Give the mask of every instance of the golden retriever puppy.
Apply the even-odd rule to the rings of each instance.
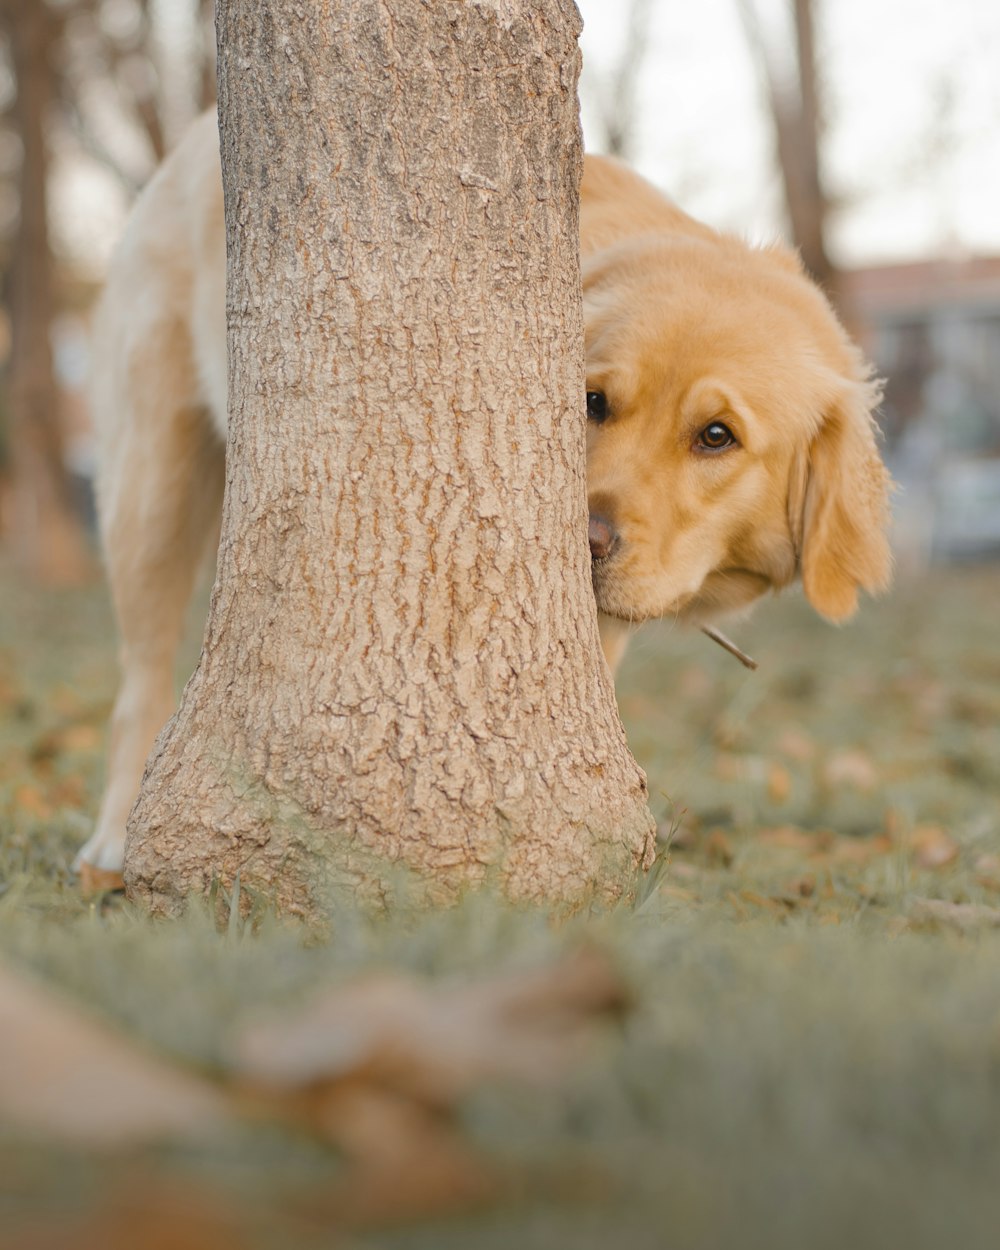
[[[838,620],[853,611],[859,586],[874,591],[887,581],[889,558],[884,534],[887,480],[877,453],[870,411],[877,397],[857,352],[792,253],[775,248],[756,250],[692,221],[646,183],[614,162],[588,157],[583,186],[581,232],[586,328],[590,542],[604,653],[614,669],[633,623],[664,614],[703,624],[803,575],[807,595],[821,613]],[[91,400],[101,450],[97,489],[101,531],[121,639],[122,682],[113,713],[108,781],[96,828],[76,863],[93,880],[121,868],[126,821],[154,738],[174,709],[173,662],[196,569],[217,543],[226,427],[225,251],[222,188],[215,116],[198,121],[140,197],[113,262],[95,323]]]
[[[796,255],[780,246],[755,248],[694,221],[617,161],[588,157],[582,189],[581,226],[589,429],[587,473],[593,577],[605,653],[614,669],[633,623],[664,615],[703,625],[801,577],[808,600],[825,617],[840,622],[855,610],[859,588],[875,592],[887,585],[891,562],[886,534],[889,481],[878,451],[871,412],[880,395],[866,365],[817,287],[806,277]]]

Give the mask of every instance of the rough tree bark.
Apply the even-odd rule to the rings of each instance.
[[[12,476],[11,541],[17,563],[42,581],[65,584],[78,581],[90,571],[90,562],[79,519],[74,509],[64,461],[59,392],[55,376],[50,334],[54,310],[52,263],[47,216],[48,152],[45,123],[56,92],[53,51],[61,20],[39,0],[0,0],[0,20],[7,29],[16,84],[15,116],[23,150],[19,178],[19,219],[6,277],[12,333],[8,374],[10,471]]]
[[[586,536],[584,383],[576,216],[581,153],[576,95],[579,20],[572,0],[356,0],[290,8],[274,0],[226,0],[217,13],[227,229],[230,441],[220,562],[202,659],[152,757],[131,822],[124,875],[131,896],[166,911],[216,879],[266,892],[283,908],[319,921],[337,883],[378,899],[404,881],[409,898],[446,901],[468,886],[494,880],[512,897],[572,904],[621,896],[651,857],[653,831],[643,775],[628,752],[598,642]]]

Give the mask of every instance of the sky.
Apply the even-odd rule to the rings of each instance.
[[[839,203],[831,223],[831,248],[838,263],[854,265],[941,255],[1000,252],[1000,0],[820,0],[819,59],[826,96],[828,182]],[[652,26],[637,85],[639,119],[633,163],[697,217],[754,238],[773,237],[784,229],[780,184],[774,171],[772,135],[759,80],[733,0],[653,0]],[[585,142],[599,151],[596,99],[610,69],[617,64],[629,0],[577,0],[584,22],[581,92]],[[773,31],[788,8],[783,0],[756,0]]]

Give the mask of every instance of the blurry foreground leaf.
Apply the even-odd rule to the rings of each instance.
[[[0,1121],[15,1124],[29,1135],[90,1147],[119,1147],[131,1141],[198,1135],[219,1131],[228,1120],[224,1097],[209,1084],[144,1051],[140,1046],[47,989],[0,965]]]
[[[506,1080],[547,1081],[559,1075],[578,1054],[587,1027],[596,1015],[623,1006],[623,990],[605,959],[590,951],[536,970],[498,975],[477,983],[466,979],[426,986],[398,974],[371,976],[320,995],[298,1014],[257,1024],[240,1032],[234,1047],[234,1066],[244,1079],[277,1090],[345,1079],[362,1079],[432,1105],[446,1106],[483,1081]]]
[[[490,1081],[551,1082],[579,1056],[594,1016],[622,1006],[623,992],[605,959],[593,953],[582,953],[535,971],[495,976],[485,981],[428,985],[397,975],[371,976],[321,994],[300,1012],[238,1031],[232,1045],[233,1069],[217,1084],[148,1055],[137,1045],[49,991],[0,966],[0,1117],[30,1135],[82,1147],[117,1147],[169,1137],[203,1139],[235,1124],[236,1117],[291,1123],[338,1147],[355,1165],[348,1183],[328,1196],[339,1218],[358,1223],[446,1210],[491,1198],[498,1190],[498,1171],[472,1150],[448,1112],[461,1096]]]

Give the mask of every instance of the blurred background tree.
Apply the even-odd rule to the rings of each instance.
[[[736,0],[747,37],[764,82],[775,136],[775,153],[781,177],[791,238],[801,255],[806,269],[836,303],[838,291],[837,273],[830,256],[826,235],[830,207],[821,165],[823,128],[820,69],[817,56],[815,21],[816,0],[791,0],[790,15],[792,30],[780,41],[770,35],[755,0]]]
[[[177,136],[214,97],[214,43],[210,0],[170,4],[153,0],[0,0],[0,252],[4,314],[0,337],[0,357],[4,357],[0,401],[0,541],[18,563],[41,581],[72,582],[88,575],[91,564],[85,532],[86,496],[76,480],[89,474],[79,452],[86,447],[86,419],[68,382],[80,382],[80,329],[64,316],[87,307],[93,297],[100,266],[70,256],[55,226],[54,200],[60,198],[67,171],[84,168],[117,184],[122,209],[132,200]],[[67,366],[59,370],[61,347]]]
[[[53,265],[48,219],[49,170],[48,121],[57,93],[56,48],[62,33],[61,16],[37,0],[3,0],[2,12],[13,91],[11,118],[21,145],[16,177],[17,210],[4,275],[5,301],[8,307],[10,352],[6,375],[4,466],[11,482],[9,512],[19,560],[47,581],[71,581],[81,573],[86,563],[82,536],[73,511],[70,483],[63,456],[59,393],[55,378],[50,335],[54,312]]]

